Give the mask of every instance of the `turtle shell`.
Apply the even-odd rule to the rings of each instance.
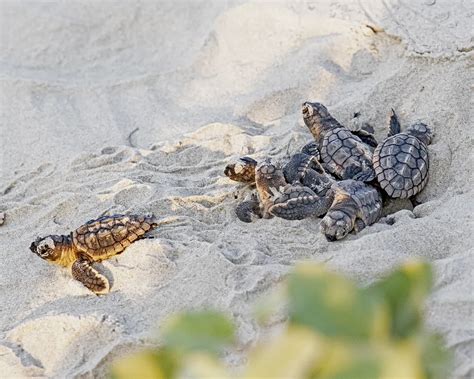
[[[380,217],[382,209],[382,198],[379,190],[372,186],[359,181],[349,180],[334,183],[334,187],[341,189],[349,194],[357,204],[360,210],[359,216],[361,217],[366,225],[370,225],[376,222]]]
[[[337,176],[341,179],[355,179],[363,181],[371,181],[374,177],[374,173],[372,167],[372,153],[368,145],[364,144],[358,137],[354,135],[348,130],[344,128],[337,128],[327,132],[321,144],[321,159],[333,172]]]
[[[104,216],[94,220],[89,221],[71,233],[73,243],[78,250],[84,252],[93,260],[102,260],[121,253],[133,242],[141,238],[149,231],[156,227],[156,221],[153,216],[135,215],[115,215],[111,216]]]
[[[373,163],[377,180],[384,191],[392,198],[407,198],[416,195],[423,189],[427,182],[428,178],[429,162],[427,146],[417,138],[406,133],[401,133],[388,138],[378,145],[374,152]]]

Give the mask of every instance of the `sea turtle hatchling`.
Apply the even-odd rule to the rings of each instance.
[[[312,170],[307,163],[311,160],[311,156],[296,156],[293,167],[295,174],[295,181],[289,184],[285,178],[284,171],[279,164],[272,162],[269,158],[258,163],[255,168],[255,181],[257,194],[252,194],[251,198],[239,204],[235,210],[236,214],[241,221],[247,222],[251,222],[254,217],[263,218],[271,218],[275,216],[291,220],[301,219],[313,215],[317,216],[321,215],[320,210],[322,208],[321,197],[310,188],[296,181],[297,177],[304,181],[305,177],[304,172],[305,168],[309,174]],[[319,182],[324,193],[329,189],[331,184],[326,182],[326,177],[319,179],[318,175],[322,176],[324,175],[313,172],[306,180],[316,186]],[[298,164],[295,162],[302,158],[300,162],[302,166],[298,172]]]
[[[310,188],[320,196],[323,196],[330,187],[334,178],[326,173],[319,162],[320,157],[318,148],[316,142],[310,142],[301,148],[301,151],[291,156],[290,160],[283,166],[283,173],[286,183],[293,184],[297,183]],[[255,174],[257,165],[257,161],[249,157],[244,156],[236,159],[232,159],[226,166],[223,173],[231,180],[251,185],[255,185]]]
[[[68,235],[49,235],[35,240],[30,246],[30,250],[44,260],[66,267],[71,267],[72,276],[90,290],[97,294],[104,294],[109,292],[110,286],[108,279],[92,267],[93,262],[100,262],[121,253],[136,240],[143,238],[145,234],[158,226],[170,222],[166,221],[158,222],[153,216],[137,215],[118,215],[105,216],[89,221],[72,232]]]
[[[325,106],[320,103],[305,102],[302,106],[302,111],[304,123],[309,129],[318,145],[323,165],[326,170],[340,179],[352,179],[369,182],[375,178],[375,173],[372,164],[372,153],[373,147],[361,140],[357,135],[346,128],[333,118]]]
[[[412,125],[402,132],[398,118],[392,109],[390,120],[390,130],[387,138],[378,145],[373,154],[373,165],[378,183],[383,190],[392,198],[409,198],[419,193],[425,186],[428,180],[429,160],[427,145],[431,143],[432,133],[429,127],[422,123],[417,123]]]
[[[330,206],[326,214],[321,221],[320,226],[321,231],[329,241],[339,240],[345,237],[349,232],[353,231],[357,233],[369,225],[373,224],[380,218],[382,211],[382,198],[378,189],[372,186],[362,182],[353,180],[343,180],[333,184],[327,195],[330,202]]]

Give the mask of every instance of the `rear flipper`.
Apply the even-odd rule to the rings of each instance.
[[[108,279],[93,268],[90,261],[86,259],[81,258],[74,262],[72,266],[72,275],[76,280],[80,281],[83,285],[96,294],[104,294],[108,293],[110,289],[110,285]]]
[[[401,128],[400,123],[398,117],[392,107],[390,118],[390,120],[389,125],[390,123],[388,137],[398,134],[401,132]]]
[[[259,203],[255,195],[253,194],[251,199],[244,201],[237,206],[235,210],[235,213],[239,219],[243,222],[250,223],[256,218],[263,218],[259,205]]]
[[[300,220],[312,216],[318,217],[325,213],[329,207],[330,204],[325,197],[318,197],[310,188],[296,185],[288,185],[283,189],[283,193],[274,200],[274,204],[269,208],[269,213],[275,216],[289,220]]]

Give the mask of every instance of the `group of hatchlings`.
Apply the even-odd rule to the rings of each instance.
[[[398,198],[411,198],[420,192],[427,183],[429,165],[427,145],[431,142],[432,136],[431,130],[424,123],[415,123],[402,132],[398,118],[392,109],[388,137],[378,144],[369,128],[353,131],[349,130],[332,117],[325,106],[319,103],[305,102],[302,107],[303,119],[315,140],[306,145],[282,167],[268,159],[258,162],[248,157],[242,157],[231,163],[225,168],[225,173],[231,180],[256,185],[257,194],[253,193],[250,199],[243,202],[236,208],[236,214],[241,221],[250,222],[255,218],[270,218],[274,216],[290,220],[300,220],[310,216],[323,217],[320,224],[321,231],[329,241],[342,239],[351,231],[358,232],[377,221],[381,217],[383,197]]]
[[[322,104],[306,102],[301,106],[304,122],[315,139],[306,145],[283,166],[268,159],[259,162],[249,157],[242,157],[227,165],[223,173],[232,180],[256,186],[256,193],[251,193],[250,198],[237,206],[236,215],[242,222],[250,222],[256,218],[268,219],[274,216],[289,220],[299,220],[309,217],[323,217],[319,228],[329,241],[342,239],[352,231],[357,232],[374,223],[381,217],[384,198],[411,198],[420,192],[427,183],[429,165],[427,145],[431,142],[432,132],[424,123],[415,123],[402,132],[396,113],[392,109],[388,137],[378,144],[373,135],[373,130],[368,127],[353,131],[340,124]],[[108,279],[93,267],[93,262],[99,262],[121,253],[133,242],[144,237],[147,232],[168,221],[158,222],[153,216],[135,215],[112,215],[89,221],[68,235],[50,235],[36,239],[29,248],[41,258],[71,269],[73,277],[96,294],[109,293],[110,285]]]

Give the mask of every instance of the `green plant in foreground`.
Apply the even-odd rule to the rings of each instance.
[[[321,265],[305,264],[297,267],[287,280],[286,291],[289,313],[289,321],[285,332],[271,342],[259,345],[249,353],[248,365],[238,374],[232,372],[219,359],[219,352],[226,347],[231,347],[234,341],[234,328],[232,323],[220,313],[209,311],[186,313],[171,318],[164,328],[163,338],[165,346],[155,351],[146,351],[120,361],[113,366],[112,375],[116,379],[135,378],[169,378],[182,377],[205,378],[264,378],[371,379],[439,379],[448,378],[450,355],[443,349],[440,338],[426,330],[423,321],[423,303],[432,286],[432,273],[428,264],[413,262],[404,265],[385,278],[365,288],[360,288],[353,282],[335,273],[328,271]]]

